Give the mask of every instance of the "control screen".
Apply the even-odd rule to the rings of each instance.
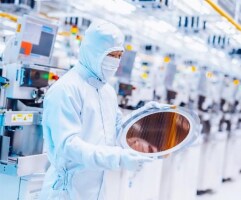
[[[49,71],[45,71],[36,69],[28,68],[23,67],[21,70],[21,77],[20,86],[29,87],[34,87],[39,88],[48,86],[49,75]]]
[[[37,19],[29,17],[27,17],[22,32],[22,38],[20,48],[19,58],[21,60],[33,63],[42,64],[48,64],[50,60],[55,40],[55,37],[57,33],[57,26],[55,26],[51,24],[45,24],[41,21]]]

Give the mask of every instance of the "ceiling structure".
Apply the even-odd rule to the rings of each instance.
[[[158,46],[162,54],[174,53],[184,59],[191,59],[199,62],[200,65],[205,65],[225,71],[230,71],[230,62],[234,73],[240,69],[238,57],[230,57],[230,53],[233,49],[237,49],[241,47],[241,33],[236,28],[223,17],[218,14],[208,3],[202,0],[176,0],[162,1],[162,5],[159,1],[154,0],[150,2],[146,1],[141,3],[137,0],[68,0],[35,0],[34,10],[28,5],[14,5],[0,4],[0,11],[4,12],[8,11],[16,15],[21,16],[25,13],[34,13],[39,12],[43,15],[54,19],[58,19],[59,23],[63,23],[66,17],[77,17],[92,20],[99,18],[108,20],[118,25],[126,35],[131,35],[134,48],[139,49],[141,45],[154,45]],[[0,37],[6,36],[14,34],[15,26],[14,22],[10,22],[8,19],[0,18]],[[235,18],[237,18],[234,11],[240,8],[239,4],[235,5],[235,1],[229,1],[226,5],[224,0],[215,0],[223,9]],[[218,41],[223,40],[225,37],[226,46],[219,45]],[[193,28],[192,24],[196,23],[195,20],[199,22],[198,27]],[[168,1],[168,6],[164,5]],[[205,22],[205,30],[203,27]]]

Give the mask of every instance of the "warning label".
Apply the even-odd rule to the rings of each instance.
[[[11,121],[12,123],[16,123],[23,122],[23,123],[25,122],[29,123],[33,122],[33,114],[13,114],[11,117]]]

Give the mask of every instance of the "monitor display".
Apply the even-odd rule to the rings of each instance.
[[[24,21],[20,32],[21,36],[20,42],[20,46],[19,59],[26,62],[30,63],[39,64],[49,64],[52,54],[52,52],[57,32],[57,26],[54,25],[46,22],[37,18],[27,16]]]
[[[48,80],[49,82],[49,71],[46,71],[37,69],[27,68],[23,67],[21,70],[21,77],[20,86],[29,87],[34,87],[38,88],[45,87],[49,85]]]
[[[119,85],[119,89],[118,94],[122,96],[129,96],[127,95],[131,96],[132,94],[133,86],[129,84],[121,83]]]

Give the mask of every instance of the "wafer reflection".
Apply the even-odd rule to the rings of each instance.
[[[135,150],[144,153],[155,153],[167,150],[174,147],[182,142],[187,136],[189,132],[190,128],[190,124],[187,118],[180,114],[172,112],[161,112],[146,116],[134,123],[129,129],[127,135],[127,142],[130,147]]]

